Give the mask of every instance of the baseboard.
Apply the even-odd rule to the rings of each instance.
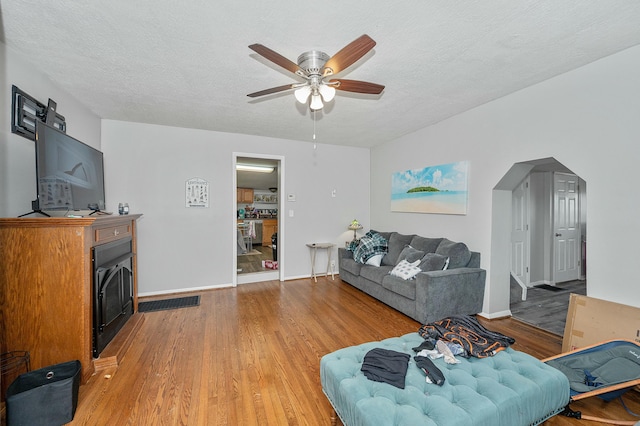
[[[125,324],[112,341],[107,345],[98,358],[93,360],[93,364],[95,372],[111,367],[117,367],[134,340],[137,333],[144,322],[145,318],[144,314],[136,312]]]
[[[166,290],[161,291],[143,292],[138,293],[138,298],[173,294],[177,294],[201,291],[219,289],[233,287],[233,285],[229,283],[230,284],[222,284],[211,286],[207,286],[186,288]],[[273,280],[280,280],[281,282],[302,279],[313,279],[311,275],[305,274],[306,275],[290,276],[280,279],[280,275],[276,276]],[[240,278],[243,274],[239,275],[237,284],[246,284],[252,282],[250,281],[243,282]],[[258,273],[259,274],[265,274],[274,272],[278,273],[280,271],[277,270],[273,271],[269,271]],[[340,277],[338,273],[336,273],[334,278],[338,281]],[[261,276],[260,281],[268,280]],[[325,276],[324,274],[318,274],[318,277]],[[246,274],[250,276],[254,274]]]
[[[542,280],[538,281],[532,282],[529,283],[529,287],[534,287],[540,285],[554,285],[556,284],[552,281],[546,280]]]
[[[482,312],[477,314],[477,315],[489,320],[501,318],[509,317],[513,316],[510,310],[504,310],[506,311],[501,311],[493,313],[488,313]]]
[[[138,297],[146,297],[164,295],[176,294],[209,290],[225,288],[233,287],[233,285],[229,283],[230,284],[223,284],[211,286],[207,286],[186,288],[175,289],[159,291],[151,292],[138,293]]]
[[[242,274],[237,274],[237,284],[247,284],[257,282],[277,280],[281,279],[280,278],[280,270],[272,270],[270,271],[264,271],[252,273]]]

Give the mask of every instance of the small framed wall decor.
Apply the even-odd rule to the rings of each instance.
[[[189,208],[200,207],[209,208],[209,182],[200,178],[193,178],[186,181],[185,189],[186,201],[185,207]]]

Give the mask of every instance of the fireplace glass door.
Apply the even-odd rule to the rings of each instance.
[[[93,348],[93,356],[98,357],[102,351],[124,325],[133,313],[133,265],[132,261],[133,255],[131,238],[126,238],[114,242],[94,247],[93,257],[94,275],[93,297],[94,301],[93,328],[94,343]]]

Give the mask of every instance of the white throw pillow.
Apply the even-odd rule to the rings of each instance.
[[[366,262],[367,265],[371,265],[376,267],[380,267],[381,262],[383,257],[384,257],[384,254],[378,254],[370,257]]]
[[[390,273],[390,275],[398,277],[407,280],[415,277],[421,270],[418,266],[420,259],[412,263],[405,260],[400,261],[393,269]]]
[[[446,257],[448,258],[446,259],[444,267],[443,266],[442,270],[447,270],[450,262],[450,257]]]

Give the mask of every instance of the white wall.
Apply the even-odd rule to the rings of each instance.
[[[368,228],[446,237],[466,242],[471,249],[482,252],[482,263],[492,277],[490,265],[509,265],[503,254],[492,259],[492,253],[505,253],[501,240],[494,233],[492,189],[515,162],[554,157],[588,182],[588,295],[640,307],[640,296],[635,281],[636,241],[640,225],[636,217],[640,202],[635,193],[634,174],[640,155],[640,117],[640,47],[635,47],[373,149],[371,153],[370,178],[366,173],[369,157],[367,150],[319,144],[317,151],[308,143],[120,122],[104,121],[100,136],[100,120],[89,109],[52,84],[25,59],[0,44],[0,210],[0,216],[13,217],[30,210],[30,201],[36,197],[33,142],[10,133],[11,84],[15,85],[41,101],[56,100],[59,112],[66,117],[69,134],[105,152],[107,208],[115,211],[118,201],[129,201],[132,211],[146,214],[140,222],[140,290],[144,293],[230,284],[231,277],[232,235],[228,230],[233,221],[231,153],[235,151],[286,156],[286,191],[297,195],[294,218],[287,219],[287,242],[283,245],[288,262],[286,277],[307,276],[310,264],[304,243],[316,240],[342,242],[350,237],[344,226],[356,217]],[[469,213],[465,216],[394,213],[389,211],[390,177],[393,172],[460,160],[470,160]],[[220,192],[220,200],[208,209],[193,211],[184,208],[184,180],[193,177],[207,178]],[[508,290],[493,276],[489,281],[484,309],[488,314],[508,309]],[[337,188],[338,198],[329,198],[332,189]]]
[[[236,221],[235,200],[236,192],[232,182],[235,172],[232,167],[233,152],[283,156],[285,167],[284,195],[295,194],[297,201],[288,203],[280,214],[285,226],[279,248],[284,255],[285,279],[310,275],[310,258],[306,242],[331,242],[342,246],[352,235],[346,228],[355,217],[368,227],[369,219],[369,149],[318,144],[315,150],[312,143],[127,122],[104,120],[102,127],[102,147],[105,157],[107,210],[117,210],[117,202],[128,202],[132,213],[144,213],[138,224],[138,263],[139,291],[142,295],[230,285],[233,279],[233,231]],[[212,194],[209,208],[189,209],[185,207],[185,181],[195,177],[205,179],[210,183]],[[294,210],[294,217],[288,217],[288,210]],[[337,197],[330,197],[335,188]]]
[[[287,193],[296,193],[297,201],[289,204],[295,217],[286,219],[286,241],[281,246],[287,259],[286,278],[310,275],[310,261],[305,242],[331,241],[342,245],[352,234],[345,228],[355,216],[366,225],[369,220],[369,151],[361,148],[345,148],[328,145],[307,143],[175,128],[101,120],[85,106],[54,85],[29,60],[0,44],[0,217],[15,217],[31,210],[31,202],[36,196],[34,142],[11,133],[11,86],[15,85],[46,105],[49,97],[58,103],[58,112],[66,117],[67,133],[105,153],[107,210],[116,211],[118,201],[128,201],[133,212],[145,213],[140,222],[139,268],[140,292],[144,294],[226,285],[232,283],[232,224],[235,220],[233,202],[235,191],[232,187],[232,151],[285,156]],[[191,210],[184,208],[184,182],[191,177],[201,177],[209,181],[215,196],[209,209]],[[330,197],[332,189],[337,189],[337,198]]]
[[[636,172],[640,158],[640,45],[472,110],[435,125],[373,149],[371,153],[371,224],[376,229],[415,233],[427,236],[445,236],[451,239],[466,242],[471,249],[482,252],[482,267],[488,269],[489,280],[485,300],[485,314],[508,311],[508,276],[493,277],[490,268],[508,271],[508,251],[503,246],[509,242],[493,232],[492,225],[499,222],[500,211],[492,211],[493,188],[514,163],[535,159],[553,157],[572,170],[587,182],[589,202],[587,208],[588,231],[587,262],[587,283],[589,296],[640,307],[636,268],[638,252],[640,198],[635,191]],[[469,159],[469,208],[467,216],[454,216],[427,214],[393,213],[389,207],[391,174],[394,172]],[[501,254],[492,260],[492,252]]]
[[[11,101],[12,85],[16,86],[39,101],[46,105],[49,98],[57,102],[57,112],[66,118],[68,134],[96,148],[100,149],[100,119],[82,104],[54,85],[32,64],[28,60],[7,48],[4,44],[0,42],[0,95],[0,217],[14,217],[31,211],[31,201],[36,198],[35,154],[35,142],[21,136],[11,133]]]

